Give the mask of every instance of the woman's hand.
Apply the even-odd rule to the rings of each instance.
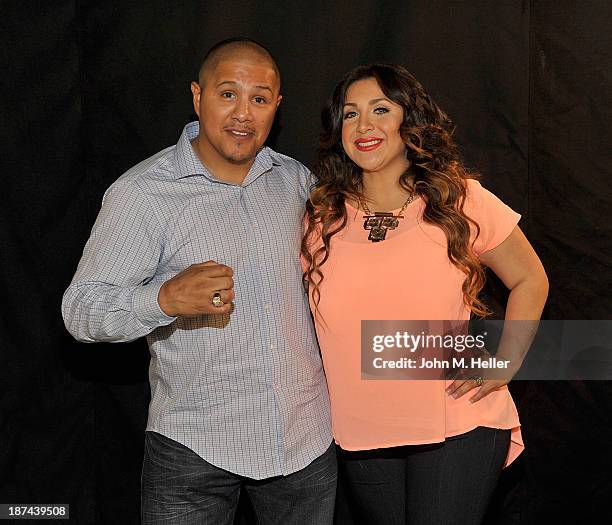
[[[479,376],[482,382],[482,386],[478,386],[479,382],[476,377],[465,379],[455,379],[446,389],[447,394],[457,399],[476,388],[479,390],[468,400],[471,403],[477,402],[492,392],[499,389],[504,386],[510,381],[506,378],[498,379],[483,379]]]

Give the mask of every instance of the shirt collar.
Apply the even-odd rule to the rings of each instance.
[[[191,145],[191,140],[195,139],[199,134],[199,121],[194,121],[185,126],[175,149],[174,158],[176,168],[174,174],[174,178],[178,179],[195,175],[202,175],[211,181],[216,182],[222,182],[215,178],[212,174],[202,163]],[[253,164],[243,182],[244,187],[264,173],[271,170],[275,166],[281,166],[280,160],[273,150],[268,147],[264,147],[258,153]]]

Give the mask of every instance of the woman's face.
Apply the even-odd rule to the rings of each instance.
[[[405,155],[405,145],[399,133],[400,127],[403,121],[403,108],[386,97],[373,77],[354,82],[347,90],[343,111],[342,142],[344,150],[354,163],[360,167],[364,173],[375,172],[396,172],[398,177],[408,168],[410,164]]]

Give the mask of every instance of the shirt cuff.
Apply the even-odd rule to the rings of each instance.
[[[133,309],[138,319],[143,325],[151,327],[164,326],[169,324],[177,318],[165,314],[159,305],[158,300],[159,291],[163,283],[148,284],[136,289],[133,296]]]

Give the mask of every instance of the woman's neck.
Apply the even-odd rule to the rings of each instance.
[[[368,172],[364,172],[362,176],[362,191],[368,208],[373,212],[379,211],[386,212],[397,209],[402,207],[406,200],[412,193],[404,189],[400,184],[399,180],[401,174],[376,172],[372,173]]]

